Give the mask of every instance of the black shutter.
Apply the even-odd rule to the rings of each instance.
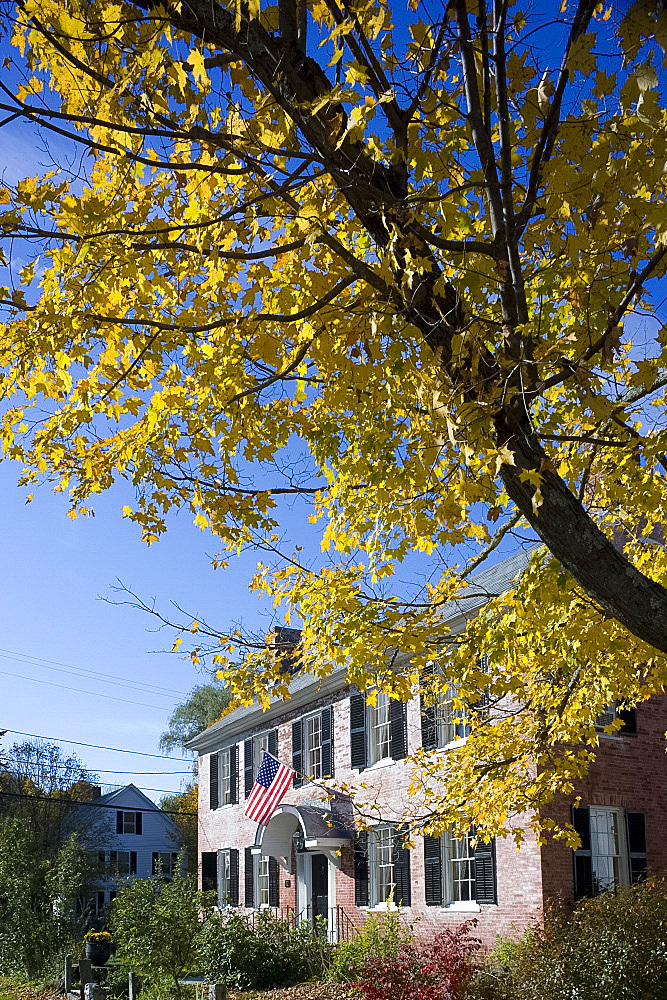
[[[239,759],[238,744],[234,744],[230,749],[230,770],[231,792],[230,800],[232,804],[238,803],[238,785]]]
[[[251,847],[245,847],[245,896],[244,900],[246,908],[254,908],[254,859],[251,853]]]
[[[212,811],[219,807],[219,765],[218,752],[209,754],[209,806]]]
[[[351,767],[363,770],[366,766],[366,699],[364,694],[353,694],[350,698],[350,733],[351,755]]]
[[[116,832],[118,834],[123,834],[123,811],[117,811]]]
[[[159,852],[152,852],[152,874],[154,877],[157,873],[158,865]]]
[[[276,908],[279,906],[279,869],[277,860],[270,856],[269,859],[269,906]]]
[[[268,737],[268,751],[272,756],[277,757],[277,730],[274,729],[269,732]]]
[[[479,842],[475,848],[474,854],[475,860],[475,886],[476,902],[481,905],[496,904],[497,900],[495,855],[495,838],[488,843]]]
[[[322,774],[323,778],[328,778],[334,776],[333,747],[333,706],[329,706],[323,709],[321,719],[322,761]]]
[[[231,848],[229,852],[230,854],[230,905],[237,907],[239,904],[239,850],[236,848]]]
[[[404,845],[404,834],[407,828],[400,828],[395,831],[392,854],[394,877],[394,902],[398,905],[405,907],[411,906],[411,882],[410,849]]]
[[[647,855],[645,825],[645,814],[641,812],[626,812],[626,825],[630,866],[630,881],[632,885],[647,877]]]
[[[135,831],[137,835],[142,835],[142,812],[136,812],[135,819]]]
[[[201,869],[202,891],[217,891],[217,857],[216,852],[202,852],[201,857]]]
[[[434,705],[428,705],[425,701],[424,695],[420,693],[421,727],[421,736],[423,749],[429,751],[437,748],[436,710]]]
[[[130,874],[137,874],[137,851],[130,851]]]
[[[593,887],[590,828],[590,810],[586,807],[573,808],[572,807],[572,823],[575,830],[579,835],[581,842],[581,848],[573,852],[574,866],[574,899],[593,895]]]
[[[637,712],[636,708],[631,708],[632,709],[619,710],[618,715],[622,722],[620,733],[625,736],[637,736]]]
[[[293,722],[292,727],[292,766],[295,772],[293,780],[293,787],[300,787],[303,782],[303,721],[300,719]]]
[[[251,790],[254,783],[253,762],[253,738],[244,741],[244,783],[245,797],[247,798]]]
[[[368,833],[365,831],[360,831],[356,836],[354,844],[354,871],[355,893],[355,905],[360,907],[369,905],[369,873],[368,850]]]
[[[425,894],[425,901],[428,906],[443,906],[442,856],[442,838],[424,835]]]
[[[391,732],[391,759],[398,760],[404,759],[407,753],[407,737],[406,706],[403,701],[395,700],[391,700],[389,706],[389,713]]]

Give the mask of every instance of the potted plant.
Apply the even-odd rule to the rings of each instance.
[[[86,933],[84,937],[86,948],[86,958],[90,959],[94,966],[100,966],[106,964],[111,954],[112,946],[112,937],[110,933],[106,931],[95,932],[91,930]]]

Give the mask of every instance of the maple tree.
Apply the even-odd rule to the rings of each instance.
[[[322,534],[322,562],[310,562],[298,550],[259,568],[251,586],[302,618],[301,660],[317,677],[326,674],[344,649],[349,681],[407,698],[427,665],[444,657],[462,707],[488,692],[496,713],[473,713],[469,741],[448,758],[449,795],[422,789],[421,806],[443,823],[471,815],[481,829],[502,829],[511,810],[541,804],[584,772],[595,750],[595,716],[612,701],[632,705],[660,690],[667,676],[667,561],[660,531],[665,522],[667,344],[658,306],[667,253],[665,196],[666,116],[660,85],[667,26],[660,4],[640,0],[620,19],[613,5],[582,0],[528,15],[508,0],[390,5],[384,0],[279,0],[278,7],[252,2],[27,0],[7,10],[23,82],[14,89],[1,82],[3,123],[31,122],[50,140],[60,167],[1,188],[0,232],[42,251],[19,272],[23,288],[6,289],[2,347],[4,452],[24,462],[26,484],[44,477],[71,495],[74,514],[119,478],[134,484],[137,500],[123,509],[151,543],[165,530],[169,511],[185,505],[228,553],[252,544],[280,552],[280,503],[299,495]],[[441,612],[456,595],[476,593],[472,569],[517,530],[544,543],[512,593],[494,598],[460,635],[453,636]],[[233,634],[213,644],[226,680],[241,701],[286,692],[286,676],[271,648],[253,650],[240,669],[224,659],[240,638]],[[413,591],[400,581],[413,568],[420,557],[427,568]],[[442,766],[418,753],[418,783]]]

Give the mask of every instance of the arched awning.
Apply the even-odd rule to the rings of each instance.
[[[274,857],[288,871],[292,872],[292,850],[295,834],[299,835],[304,850],[321,852],[328,856],[336,866],[340,865],[340,848],[350,843],[354,834],[352,824],[339,806],[329,809],[325,807],[280,805],[265,826],[258,826],[255,843],[251,853]]]

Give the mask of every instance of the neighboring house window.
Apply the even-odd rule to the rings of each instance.
[[[275,756],[277,755],[277,730],[270,730],[252,737],[244,741],[244,783],[245,797],[247,798],[252,788],[265,751]]]
[[[629,709],[619,709],[616,702],[612,702],[610,706],[599,716],[595,720],[595,730],[602,731],[617,719],[621,719],[621,727],[606,735],[625,736],[637,736],[637,712],[635,708]]]
[[[402,831],[391,825],[377,827],[368,832],[360,832],[355,840],[354,857],[355,900],[357,906],[378,906],[386,904],[390,899],[395,905],[411,906],[410,850],[404,846]]]
[[[331,777],[333,773],[333,706],[327,706],[323,710],[292,722],[292,766],[295,770],[294,787],[299,787],[308,777],[316,780]]]
[[[142,834],[142,813],[139,811],[123,811],[119,810],[117,813],[117,826],[116,831],[118,835],[129,834]]]
[[[351,767],[362,769],[384,759],[400,760],[406,756],[407,748],[406,706],[403,702],[392,699],[383,692],[378,692],[375,704],[371,705],[364,694],[353,694],[350,699],[350,727]]]
[[[217,809],[219,806],[238,802],[238,745],[235,744],[224,749],[211,754],[209,761],[209,804],[211,809]]]
[[[178,853],[168,852],[152,852],[152,874],[161,876],[166,879],[171,879],[177,870],[178,864]]]
[[[473,847],[474,830],[457,838],[448,833],[437,838],[424,836],[425,894],[427,905],[450,905],[470,903],[493,904],[497,902],[495,863],[495,841],[486,844],[479,842]]]
[[[137,851],[110,851],[108,857],[108,867],[111,873],[115,875],[128,875],[137,873]]]
[[[217,851],[217,877],[218,905],[223,906],[238,906],[239,864],[239,850],[231,847]]]
[[[588,807],[573,808],[572,823],[581,840],[581,847],[574,852],[575,898],[597,895],[606,891],[614,891],[619,885],[633,884],[646,876],[647,867],[645,825],[645,813],[626,811],[611,807],[592,806]]]
[[[253,854],[251,847],[246,847],[245,852],[244,864],[245,870],[245,897],[244,902],[246,908],[258,908],[262,906],[279,907],[279,872],[277,860],[273,857],[269,857]]]

